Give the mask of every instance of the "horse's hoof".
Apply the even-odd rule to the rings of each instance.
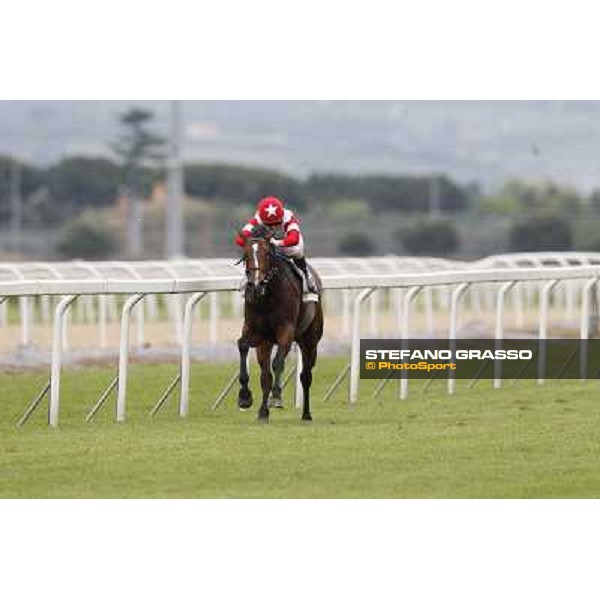
[[[259,423],[264,424],[268,424],[269,422],[269,414],[263,414],[259,413],[257,418]]]
[[[250,390],[245,391],[241,390],[238,396],[238,407],[242,410],[247,410],[251,407],[253,403],[253,399]]]
[[[310,422],[312,421],[312,417],[309,413],[308,415],[302,415],[302,421],[305,422]]]
[[[269,408],[283,409],[284,407],[283,399],[281,398],[271,398],[269,402]]]

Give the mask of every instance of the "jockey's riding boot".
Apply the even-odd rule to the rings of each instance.
[[[317,294],[319,293],[315,282],[309,269],[308,268],[305,257],[300,258],[295,258],[294,260],[296,264],[302,271],[305,277],[306,282],[309,293]]]

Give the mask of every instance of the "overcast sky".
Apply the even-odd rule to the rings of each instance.
[[[185,101],[182,106],[184,118],[184,156],[187,161],[226,162],[279,168],[301,176],[313,171],[401,173],[445,172],[462,181],[476,180],[492,186],[509,177],[546,178],[571,183],[583,189],[600,187],[600,102],[377,102]],[[0,153],[14,154],[39,164],[48,164],[70,154],[109,155],[108,143],[118,135],[117,115],[131,105],[145,106],[156,112],[156,129],[166,134],[168,125],[169,103],[141,101],[46,101],[0,101]]]

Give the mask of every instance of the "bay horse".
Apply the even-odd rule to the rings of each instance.
[[[267,229],[259,226],[255,228],[251,236],[247,238],[243,250],[243,259],[246,275],[244,321],[241,336],[238,341],[240,360],[238,406],[242,409],[249,409],[254,401],[248,385],[249,377],[247,366],[247,358],[250,348],[256,348],[256,353],[261,372],[262,401],[258,413],[259,422],[269,422],[269,395],[273,406],[282,408],[281,387],[284,364],[293,342],[297,343],[302,355],[302,371],[300,377],[303,393],[302,421],[311,421],[310,402],[310,389],[312,381],[312,370],[317,360],[317,346],[323,334],[323,314],[321,302],[303,302],[303,282],[289,259],[282,255],[270,242],[270,235]],[[322,285],[316,273],[311,270],[321,297]],[[277,348],[271,371],[271,354],[275,343]]]

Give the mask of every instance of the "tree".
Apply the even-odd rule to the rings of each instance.
[[[149,126],[154,117],[153,112],[137,107],[133,107],[119,116],[119,121],[126,130],[112,146],[115,153],[121,158],[125,173],[134,173],[142,164],[155,163],[164,159],[164,151],[165,139],[150,130]]]
[[[338,249],[342,254],[350,256],[368,256],[374,254],[375,250],[375,245],[371,238],[365,233],[357,231],[349,233],[341,238],[338,243]]]
[[[312,174],[305,183],[305,195],[320,201],[329,202],[345,198],[353,198],[367,201],[374,210],[428,212],[431,195],[431,177],[399,176],[381,175],[355,176],[330,173]],[[465,210],[469,204],[469,190],[461,187],[444,175],[436,178],[441,210],[446,213]]]
[[[445,256],[453,254],[459,248],[460,242],[459,235],[454,226],[451,222],[443,220],[428,220],[418,222],[410,228],[396,231],[394,235],[396,242],[400,249],[407,252],[412,255],[431,256]]]
[[[522,222],[517,222],[512,225],[510,232],[510,237],[509,241],[511,250],[519,252],[534,251],[553,251],[570,250],[573,246],[573,236],[570,224],[562,218],[551,216],[546,217],[533,217]]]
[[[164,151],[165,139],[151,131],[149,126],[154,117],[153,112],[137,107],[132,107],[118,118],[125,131],[112,146],[113,150],[121,159],[127,188],[128,207],[127,216],[129,253],[138,257],[142,252],[142,213],[139,198],[143,181],[141,177],[143,173],[142,168],[145,165],[155,164],[164,159]]]
[[[283,198],[289,206],[297,209],[305,207],[305,200],[301,182],[286,174],[275,170],[245,167],[234,165],[208,164],[191,164],[186,167],[186,190],[190,195],[209,200],[219,199],[237,203],[256,202],[260,197],[271,195]]]
[[[80,209],[107,205],[113,203],[121,178],[120,167],[112,161],[104,158],[82,157],[70,157],[62,160],[57,164],[51,167],[47,173],[48,188],[52,197],[71,208]]]
[[[70,222],[63,230],[57,248],[59,254],[67,258],[92,259],[100,259],[107,258],[114,254],[118,249],[118,244],[114,233],[105,225],[89,219],[83,218]]]
[[[531,183],[518,180],[511,180],[504,184],[499,196],[506,198],[512,198],[516,200],[522,212],[547,215],[570,214],[579,211],[583,204],[583,200],[576,190],[569,186],[559,185],[549,181],[538,183]]]

